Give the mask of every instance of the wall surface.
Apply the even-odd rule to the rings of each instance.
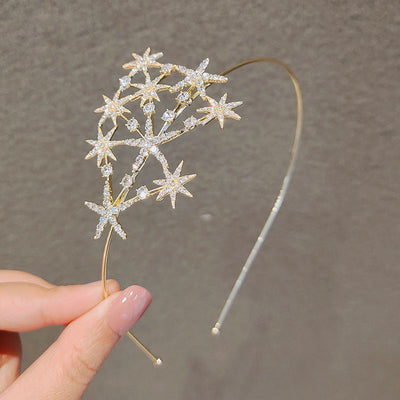
[[[132,51],[142,53],[147,47],[164,52],[163,61],[195,67],[203,58],[210,57],[209,70],[216,73],[237,62],[257,56],[279,57],[291,66],[298,77],[304,94],[304,135],[294,178],[284,206],[217,340],[208,333],[247,255],[278,189],[287,163],[295,125],[295,96],[285,73],[272,65],[255,65],[234,73],[226,86],[229,101],[243,99],[240,122],[228,120],[222,133],[216,122],[164,148],[171,166],[185,160],[184,172],[198,174],[188,186],[195,198],[178,197],[175,212],[167,201],[141,203],[120,217],[129,240],[113,240],[109,271],[124,287],[134,283],[146,286],[153,293],[153,303],[134,332],[166,360],[165,368],[155,369],[127,339],[121,341],[83,397],[89,399],[259,400],[311,400],[398,399],[400,395],[399,183],[400,69],[400,7],[398,1],[190,1],[2,1],[0,6],[1,114],[2,128],[0,154],[1,183],[0,252],[2,267],[29,271],[57,284],[78,283],[99,279],[103,240],[92,241],[97,216],[82,205],[84,200],[101,201],[101,181],[94,160],[83,160],[90,147],[84,140],[95,137],[98,115],[92,111],[103,104],[101,94],[113,94]],[[23,334],[25,368],[59,335],[59,327]],[[116,151],[120,174],[130,162],[136,150]],[[150,164],[146,184],[162,175],[156,162]],[[209,88],[215,95],[224,93],[225,87]]]

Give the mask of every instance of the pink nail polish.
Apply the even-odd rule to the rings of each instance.
[[[112,330],[122,337],[130,328],[142,315],[150,304],[152,299],[150,293],[142,287],[133,285],[127,288],[122,292],[119,295],[113,302],[108,312],[107,317],[108,323]]]

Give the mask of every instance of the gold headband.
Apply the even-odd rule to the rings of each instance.
[[[270,229],[284,199],[291,179],[298,150],[302,126],[302,99],[298,82],[291,70],[282,62],[273,58],[258,58],[244,61],[217,75],[205,71],[210,60],[204,59],[195,70],[183,66],[169,63],[163,64],[157,60],[163,56],[162,52],[151,54],[149,47],[143,55],[132,53],[134,60],[122,66],[130,72],[120,79],[120,86],[112,98],[104,97],[105,105],[94,111],[102,114],[98,124],[97,140],[86,140],[93,147],[85,158],[97,157],[97,165],[105,179],[102,206],[89,202],[84,203],[100,216],[94,239],[99,239],[105,227],[109,223],[110,227],[105,244],[102,261],[102,277],[104,297],[108,296],[106,285],[108,255],[114,230],[123,240],[127,236],[118,219],[119,215],[136,203],[157,195],[156,201],[162,200],[168,195],[175,209],[177,193],[192,197],[185,185],[194,178],[196,174],[182,175],[183,161],[174,169],[170,169],[167,159],[159,149],[163,145],[216,119],[222,129],[226,118],[240,120],[240,116],[233,109],[241,105],[242,101],[228,102],[226,93],[218,100],[207,96],[206,89],[214,83],[224,83],[229,79],[225,76],[233,71],[246,65],[258,62],[267,62],[276,64],[287,71],[293,83],[297,98],[297,123],[294,142],[292,146],[290,162],[279,193],[265,223],[243,268],[232,289],[212,330],[212,334],[218,334],[236,296],[258,252]],[[130,174],[126,174],[121,182],[122,188],[117,196],[113,196],[112,178],[113,172],[112,160],[117,161],[111,149],[121,145],[139,148],[139,153],[134,160]],[[158,187],[152,189],[142,186],[136,189],[136,195],[127,198],[147,160],[151,155],[161,163],[164,177],[153,181]],[[163,109],[161,129],[155,134],[154,117],[156,106],[161,104],[158,92],[167,91],[175,96],[176,106],[172,109]],[[207,104],[197,110],[199,116],[191,116],[183,121],[183,126],[174,130],[169,129],[184,110],[190,106],[197,97]],[[135,100],[140,100],[140,107],[145,119],[144,128],[135,117],[129,119],[124,115],[132,112],[126,107]],[[112,140],[118,128],[117,117],[123,119],[130,134],[137,136],[121,140]],[[154,355],[129,331],[128,336],[157,366],[162,364],[162,360]],[[172,74],[178,74],[179,81],[173,85],[162,84],[163,79]],[[113,126],[106,134],[102,131],[107,119],[111,119]],[[145,79],[144,83],[133,83],[132,79],[140,72]],[[149,69],[157,69],[159,73],[157,77],[151,77]],[[124,92],[132,88],[136,89],[134,93],[124,96]]]

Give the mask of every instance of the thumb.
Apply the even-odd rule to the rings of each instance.
[[[118,341],[141,316],[147,308],[151,302],[151,295],[147,290],[139,286],[130,286],[122,292],[115,293],[100,303],[88,312],[72,322],[68,325],[54,344],[47,349],[44,354],[14,382],[4,394],[6,399],[50,399],[55,400],[68,399],[72,400],[80,398],[106,357]]]

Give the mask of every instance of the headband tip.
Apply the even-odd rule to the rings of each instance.
[[[218,336],[220,333],[220,329],[215,326],[211,329],[211,334],[214,336]]]

